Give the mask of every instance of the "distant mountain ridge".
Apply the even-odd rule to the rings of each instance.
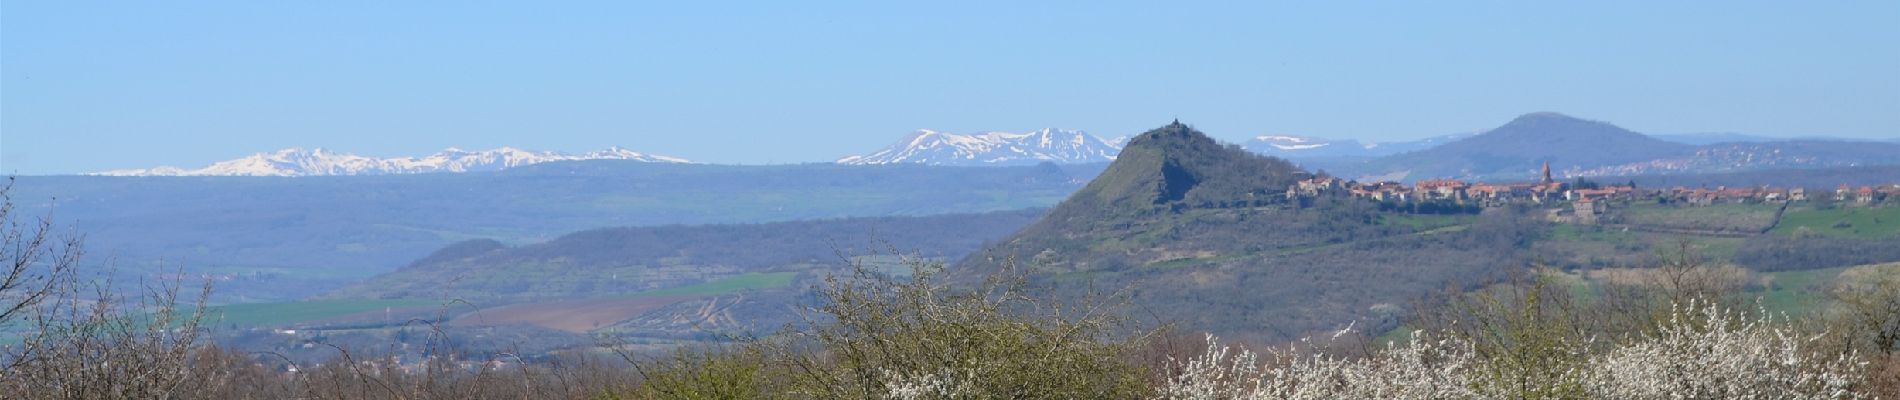
[[[1392,155],[1359,162],[1333,162],[1324,165],[1328,170],[1365,180],[1387,180],[1410,181],[1435,178],[1505,180],[1533,178],[1544,162],[1564,177],[1715,173],[1766,169],[1817,168],[1900,164],[1900,143],[1871,140],[1858,141],[1817,139],[1775,139],[1737,134],[1647,135],[1602,122],[1551,112],[1524,114],[1494,129],[1423,150]]]
[[[1607,122],[1574,117],[1556,112],[1536,112],[1519,116],[1504,124],[1481,132],[1450,134],[1411,140],[1377,142],[1285,134],[1260,134],[1236,144],[1248,152],[1290,160],[1305,168],[1358,179],[1411,181],[1435,178],[1506,180],[1533,178],[1544,162],[1564,177],[1715,173],[1766,169],[1815,168],[1900,164],[1900,139],[1781,138],[1733,133],[1650,135],[1629,130]],[[922,129],[874,153],[845,157],[835,162],[848,165],[915,164],[961,166],[1025,165],[1047,162],[1074,164],[1114,161],[1137,134],[1105,140],[1079,131],[1045,129],[1026,133],[990,132],[963,135]]]
[[[1900,143],[1900,137],[1883,139],[1875,138],[1852,138],[1825,136],[1769,136],[1727,132],[1702,132],[1698,133],[1664,134],[1650,135],[1663,140],[1694,145],[1707,145],[1727,143],[1758,142],[1813,141],[1866,142]]]
[[[1807,169],[1888,165],[1900,164],[1900,143],[1828,140],[1781,140],[1761,142],[1727,142],[1698,146],[1689,154],[1630,163],[1595,166],[1579,166],[1563,170],[1563,176],[1669,175],[1719,173],[1774,169],[1803,168]]]
[[[1425,150],[1388,157],[1373,161],[1368,169],[1373,173],[1396,173],[1407,178],[1448,177],[1472,178],[1515,177],[1531,175],[1540,164],[1549,163],[1555,168],[1622,164],[1674,157],[1692,152],[1693,146],[1660,140],[1601,121],[1588,120],[1551,112],[1540,112],[1522,115],[1503,125],[1485,132]]]
[[[189,170],[167,166],[144,169],[111,170],[89,174],[103,176],[343,176],[493,171],[554,161],[599,160],[626,160],[667,163],[690,163],[687,159],[637,152],[615,146],[605,150],[576,154],[545,151],[538,152],[506,147],[488,150],[468,151],[452,147],[428,156],[383,158],[361,156],[318,148],[311,149],[289,148],[267,153],[258,153],[242,158],[218,162],[203,168]]]
[[[1260,154],[1291,159],[1326,157],[1377,157],[1427,149],[1474,135],[1467,133],[1436,136],[1416,140],[1384,142],[1361,141],[1353,139],[1334,139],[1282,134],[1273,134],[1257,136],[1241,145],[1248,150]]]
[[[869,154],[848,156],[835,161],[840,164],[858,165],[913,164],[963,166],[1031,165],[1046,162],[1070,164],[1113,161],[1122,146],[1118,141],[1105,140],[1082,131],[1046,128],[1026,133],[1016,133],[995,131],[973,134],[948,133],[925,129],[916,131],[898,142]]]
[[[1696,133],[1666,134],[1651,135],[1662,140],[1693,145],[1706,145],[1720,143],[1749,142],[1767,142],[1789,140],[1788,138],[1783,138],[1728,132],[1700,132]]]

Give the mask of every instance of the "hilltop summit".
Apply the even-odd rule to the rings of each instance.
[[[1681,156],[1694,151],[1691,146],[1660,140],[1604,122],[1585,119],[1554,112],[1536,112],[1519,116],[1504,124],[1485,132],[1429,149],[1378,160],[1370,169],[1378,171],[1403,171],[1407,177],[1518,178],[1533,178],[1543,162],[1555,169],[1563,169],[1618,164]]]
[[[1076,267],[1097,268],[1106,265],[1097,261],[1081,261],[1104,254],[1084,255],[1088,243],[1134,235],[1168,224],[1168,215],[1267,206],[1284,200],[1283,193],[1289,185],[1310,175],[1284,160],[1254,154],[1232,145],[1225,145],[1189,126],[1176,122],[1136,135],[1109,166],[1092,181],[1052,209],[1044,217],[1015,235],[1010,245],[1025,248],[1058,248],[1075,249]],[[1123,262],[1140,262],[1141,257],[1121,257]]]
[[[1222,144],[1187,125],[1177,122],[1135,135],[1107,169],[1092,182],[1057,207],[1056,215],[1066,208],[1106,208],[1101,210],[1089,210],[1088,214],[1110,211],[1135,211],[1165,206],[1206,207],[1257,201],[1284,190],[1286,186],[1305,175],[1298,168],[1283,160],[1254,154],[1235,146]]]
[[[1283,193],[1289,185],[1310,175],[1284,160],[1250,153],[1236,146],[1222,144],[1187,125],[1175,122],[1134,136],[1112,164],[1088,184],[1052,209],[1044,217],[1015,235],[1010,245],[1025,248],[1075,248],[1077,258],[1094,258],[1079,249],[1089,243],[1127,235],[1139,235],[1168,214],[1206,210],[1232,209],[1262,206],[1284,201]],[[1095,268],[1103,264],[1093,261],[1078,261],[1076,267]],[[1124,261],[1139,262],[1139,257],[1124,257]]]

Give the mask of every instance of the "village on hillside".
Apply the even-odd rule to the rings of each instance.
[[[1842,184],[1831,192],[1811,191],[1801,187],[1786,188],[1769,186],[1698,188],[1683,187],[1661,188],[1639,188],[1632,184],[1600,184],[1581,179],[1574,183],[1554,180],[1547,162],[1542,169],[1542,178],[1537,182],[1485,183],[1467,182],[1455,179],[1427,179],[1410,186],[1395,181],[1360,182],[1322,175],[1300,181],[1286,189],[1286,197],[1291,200],[1329,195],[1343,195],[1390,204],[1450,204],[1472,208],[1486,208],[1517,204],[1570,205],[1552,211],[1549,218],[1557,222],[1594,224],[1614,203],[1653,199],[1655,203],[1689,206],[1707,206],[1719,204],[1740,204],[1806,202],[1812,200],[1832,201],[1843,205],[1872,206],[1888,202],[1900,202],[1900,183],[1857,187]]]

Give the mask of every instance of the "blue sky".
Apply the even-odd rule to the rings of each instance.
[[[1269,133],[1389,140],[1482,130],[1531,111],[1558,111],[1652,133],[1726,131],[1759,134],[1892,138],[1900,131],[1900,2],[1351,2],[1154,4],[985,2],[739,3],[687,2],[3,2],[0,7],[0,169],[25,175],[164,165],[191,166],[284,147],[326,147],[368,156],[422,155],[450,146],[584,151],[614,145],[708,162],[757,164],[822,161],[883,146],[916,128],[962,131],[1078,128],[1106,137],[1135,133],[1179,118],[1228,141]]]

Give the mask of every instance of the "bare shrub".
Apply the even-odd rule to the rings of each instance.
[[[175,397],[183,386],[209,372],[193,370],[191,357],[198,344],[204,301],[210,292],[210,284],[203,285],[194,302],[180,306],[178,281],[162,282],[148,286],[135,298],[125,299],[113,293],[111,281],[83,285],[69,280],[41,305],[31,321],[31,332],[6,356],[11,359],[7,374],[0,378],[0,385],[8,393],[29,394],[37,398],[88,399],[134,399]]]
[[[1825,314],[1813,319],[1818,327],[1832,333],[1825,344],[1837,352],[1860,352],[1868,357],[1870,364],[1867,370],[1869,391],[1885,398],[1900,398],[1900,263],[1857,267],[1844,271],[1825,292],[1831,303]]]
[[[1869,363],[1867,369],[1867,386],[1864,392],[1872,394],[1878,397],[1887,399],[1900,398],[1900,353],[1882,355],[1876,354],[1868,355]]]
[[[70,279],[82,254],[81,239],[75,236],[56,237],[51,218],[23,219],[17,214],[10,192],[15,179],[9,177],[7,183],[0,187],[0,262],[4,262],[4,276],[0,276],[0,327],[16,320],[42,301],[56,293],[63,281]]]
[[[1679,237],[1669,245],[1660,248],[1650,265],[1628,271],[1626,279],[1599,282],[1594,288],[1595,301],[1583,310],[1591,314],[1587,318],[1598,327],[1597,332],[1604,335],[1619,336],[1659,333],[1658,328],[1666,324],[1674,313],[1702,311],[1700,309],[1680,310],[1675,306],[1692,302],[1708,303],[1713,302],[1726,308],[1742,308],[1750,304],[1742,290],[1748,281],[1748,272],[1737,267],[1711,263],[1693,241]]]
[[[1848,347],[1868,351],[1890,354],[1900,351],[1900,264],[1885,264],[1858,268],[1844,272],[1835,285],[1826,292],[1834,304],[1829,316],[1834,322],[1833,326],[1844,331],[1841,337],[1848,342]]]
[[[1565,287],[1544,276],[1522,278],[1473,292],[1448,291],[1428,306],[1421,306],[1414,322],[1420,329],[1444,340],[1443,345],[1467,349],[1479,362],[1472,367],[1478,374],[1473,378],[1485,386],[1515,393],[1521,398],[1572,398],[1579,394],[1582,377],[1577,373],[1586,362],[1587,353],[1596,343],[1600,320]]]
[[[54,239],[49,217],[23,224],[13,210],[10,180],[0,193],[0,259],[8,266],[4,278],[0,278],[0,325],[26,324],[19,343],[7,346],[0,353],[5,369],[0,371],[0,393],[13,397],[84,399],[171,398],[197,374],[190,366],[191,354],[197,343],[203,307],[179,307],[180,284],[176,281],[149,283],[131,299],[113,294],[113,282],[81,282],[76,273],[84,249],[78,236]],[[207,283],[197,296],[195,304],[202,306],[211,289]]]

